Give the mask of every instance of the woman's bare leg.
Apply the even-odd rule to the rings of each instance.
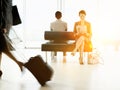
[[[2,52],[0,52],[0,71],[1,69],[1,62],[2,56]]]
[[[10,51],[4,51],[5,54],[10,58],[17,63],[21,71],[23,71],[23,68],[22,68],[24,64],[16,59]]]
[[[79,52],[80,50],[80,55],[79,60],[80,64],[83,64],[83,58],[84,46],[84,40],[81,44],[80,48]]]
[[[84,36],[82,36],[76,41],[76,45],[75,48],[72,53],[73,55],[76,51],[77,53],[77,51],[81,46],[81,45],[84,41]]]

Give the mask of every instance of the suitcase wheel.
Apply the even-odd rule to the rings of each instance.
[[[39,83],[43,86],[47,83],[44,82]]]

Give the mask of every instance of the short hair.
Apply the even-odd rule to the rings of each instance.
[[[56,11],[55,16],[58,20],[59,19],[62,17],[62,13],[60,11]]]
[[[85,14],[86,16],[86,14],[85,10],[80,10],[79,12],[79,16],[81,14]]]

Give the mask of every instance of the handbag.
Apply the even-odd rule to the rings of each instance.
[[[15,5],[13,6],[12,7],[12,14],[13,22],[13,26],[16,25],[23,23],[22,22],[19,14],[18,9],[16,5]]]
[[[101,52],[96,48],[94,48],[93,51],[88,54],[89,63],[92,64],[100,64],[98,63],[103,64],[104,64],[104,61],[101,55]]]

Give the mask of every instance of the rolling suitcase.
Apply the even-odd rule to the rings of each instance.
[[[28,60],[29,61],[24,64],[24,65],[35,77],[39,83],[43,86],[47,83],[46,82],[51,80],[53,74],[53,70],[51,66],[44,62],[43,58],[39,55],[32,57]]]

